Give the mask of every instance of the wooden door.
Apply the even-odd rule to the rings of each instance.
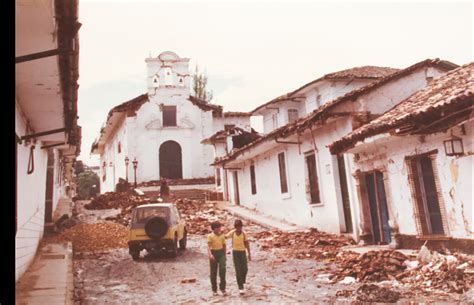
[[[174,141],[166,141],[160,146],[159,153],[159,164],[160,176],[164,178],[173,179],[182,179],[182,154],[180,145]]]
[[[370,214],[373,240],[374,244],[388,244],[391,240],[389,222],[388,224],[389,217],[384,186],[383,181],[383,175],[379,170],[365,174],[365,180],[367,191],[367,198],[368,196]]]
[[[233,176],[234,194],[234,201],[236,205],[240,205],[239,187],[238,178],[238,172],[236,171],[233,172]]]
[[[353,231],[353,227],[352,223],[350,203],[348,190],[344,159],[343,155],[337,155],[340,188],[341,196],[342,200],[344,216],[345,220],[346,232],[351,234]]]

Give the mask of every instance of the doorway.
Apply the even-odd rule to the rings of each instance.
[[[352,219],[351,212],[349,196],[348,189],[346,173],[345,166],[344,156],[340,154],[341,155],[337,155],[338,170],[341,196],[342,200],[344,216],[345,220],[346,233],[352,233],[353,231]]]
[[[160,146],[159,153],[159,168],[160,176],[165,178],[172,179],[182,179],[182,153],[180,145],[174,141],[166,141]]]
[[[378,171],[372,171],[374,172],[365,173],[365,179],[369,208],[371,223],[373,242],[375,244],[387,244],[391,242],[390,229],[388,221],[389,221],[389,217],[382,172]]]
[[[445,235],[446,233],[444,229],[442,211],[438,195],[438,189],[435,180],[435,175],[433,167],[433,162],[429,155],[424,155],[412,158],[409,162],[411,170],[411,175],[412,179],[411,183],[414,190],[414,195],[416,204],[416,208],[418,212],[418,220],[423,235]]]
[[[240,205],[239,187],[238,178],[238,173],[237,171],[233,171],[233,177],[234,195],[234,200],[236,205]]]

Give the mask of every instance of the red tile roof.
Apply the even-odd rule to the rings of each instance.
[[[448,129],[452,124],[446,124],[445,118],[454,119],[454,116],[463,117],[472,113],[472,108],[474,104],[474,61],[456,69],[452,70],[444,75],[432,81],[426,88],[416,92],[408,98],[397,105],[378,118],[352,132],[348,135],[330,145],[330,149],[332,153],[338,153],[346,150],[354,146],[357,142],[362,141],[368,137],[393,130],[404,126],[404,130],[413,133],[429,133],[438,131],[440,130],[435,128],[436,123],[441,129]],[[439,121],[444,120],[442,124]]]
[[[387,67],[369,66],[364,66],[360,67],[356,67],[332,73],[327,74],[308,83],[291,92],[282,95],[266,103],[259,106],[252,111],[252,113],[257,111],[267,106],[283,100],[294,100],[298,98],[294,95],[301,90],[317,82],[325,80],[350,79],[378,79],[389,75],[395,72],[399,71],[399,69]]]
[[[455,69],[458,65],[438,59],[427,59],[404,69],[386,76],[361,88],[353,90],[342,96],[331,101],[316,109],[312,112],[292,123],[283,126],[277,129],[237,150],[233,153],[219,159],[214,162],[216,164],[223,163],[234,159],[246,150],[259,144],[267,140],[270,140],[276,137],[286,137],[297,132],[302,132],[313,125],[317,122],[326,119],[331,115],[328,110],[345,101],[353,100],[362,95],[367,94],[372,91],[391,81],[396,80],[406,75],[423,66],[435,66],[446,70]]]

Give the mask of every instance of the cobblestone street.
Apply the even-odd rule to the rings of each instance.
[[[205,236],[194,235],[189,236],[187,249],[179,253],[178,257],[171,258],[165,254],[159,255],[148,255],[144,249],[138,261],[133,261],[126,248],[97,252],[75,252],[74,258],[75,294],[76,304],[101,304],[106,303],[119,304],[207,304],[216,303],[239,304],[278,303],[305,304],[309,302],[320,304],[352,304],[357,298],[357,289],[362,283],[330,283],[331,270],[336,268],[336,264],[306,259],[289,259],[281,249],[260,249],[259,242],[252,238],[253,234],[266,230],[258,225],[248,225],[245,229],[250,234],[252,259],[249,263],[248,285],[245,295],[239,295],[230,250],[227,255],[227,296],[212,296]],[[396,290],[407,296],[398,302],[407,304],[411,301],[422,301],[460,302],[468,297],[456,294],[438,293],[416,297],[406,288],[400,287]],[[79,218],[91,223],[96,219],[111,214],[112,210],[82,210]],[[386,288],[395,289],[387,283]]]

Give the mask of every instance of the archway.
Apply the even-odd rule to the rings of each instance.
[[[182,154],[180,145],[174,141],[166,141],[160,146],[159,153],[159,162],[160,176],[165,178],[172,179],[182,179]]]

